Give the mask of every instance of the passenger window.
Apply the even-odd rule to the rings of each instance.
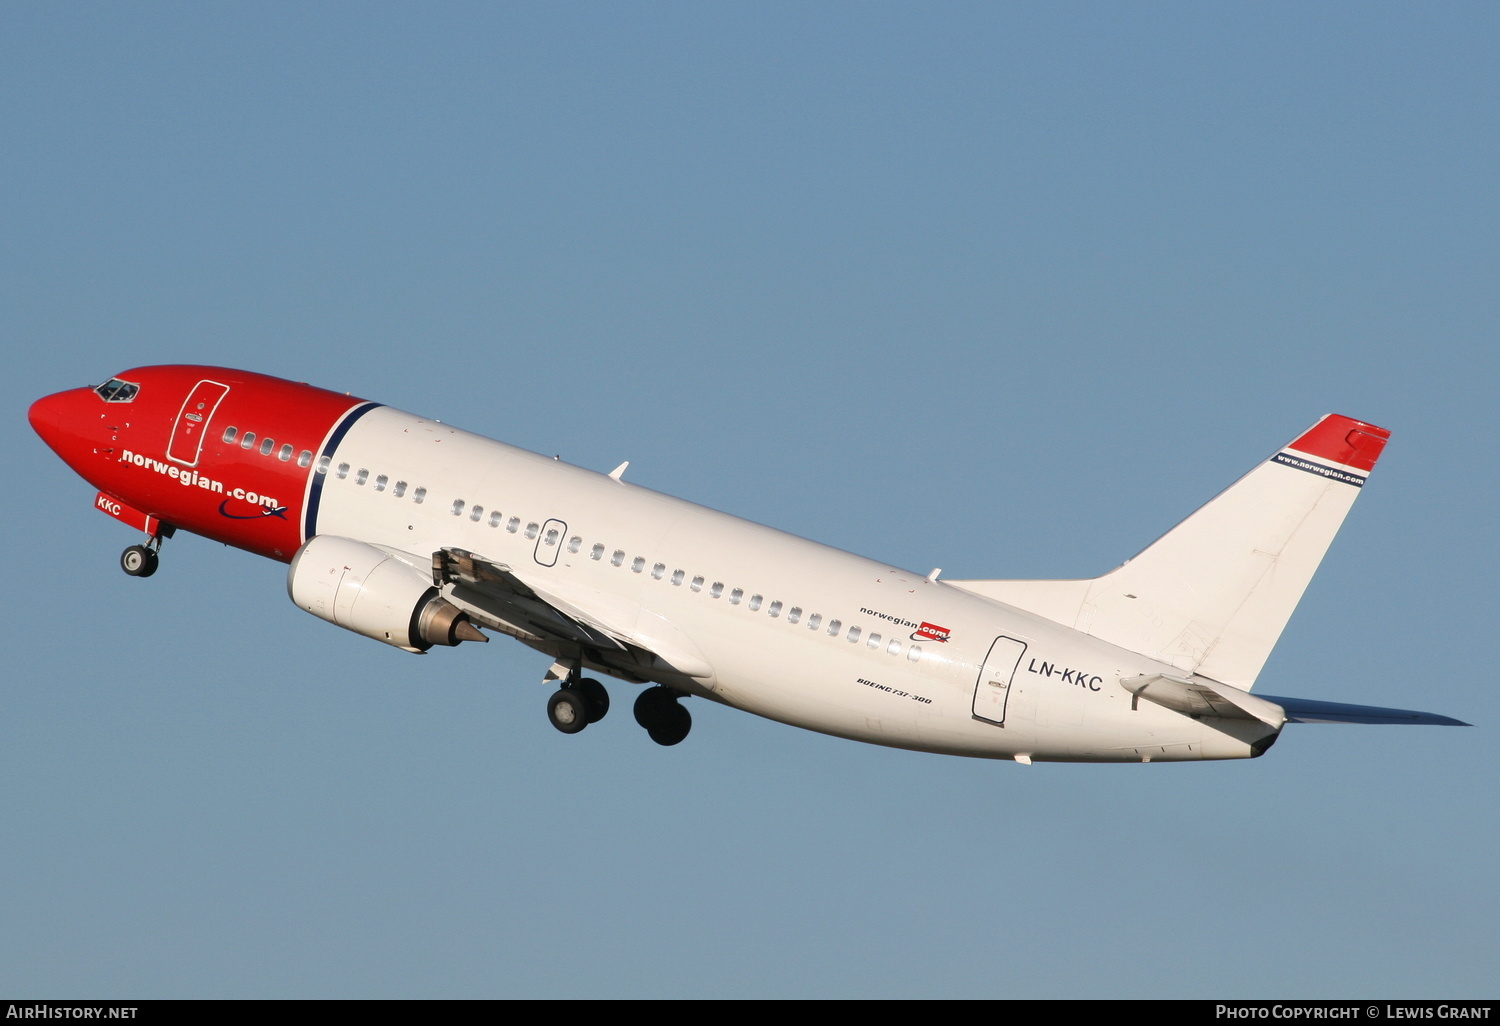
[[[881,642],[881,635],[878,633],[871,633],[867,642],[867,647],[874,649],[878,649]]]
[[[304,450],[299,454],[297,463],[300,468],[306,468],[312,463],[312,454],[309,450]]]
[[[920,660],[922,652],[919,646],[914,645],[910,647],[907,653],[907,657],[909,661],[916,662]]]
[[[471,507],[470,516],[471,521],[478,523],[482,519],[483,513],[483,507],[477,504]]]
[[[761,608],[763,596],[756,594],[750,597],[748,604],[748,608],[752,611],[757,611]]]
[[[540,525],[534,522],[528,523],[525,532],[525,536],[528,540],[536,538],[540,529]]]
[[[336,475],[338,479],[346,479],[350,470],[350,464],[346,463],[340,463],[337,469]]]
[[[685,578],[685,571],[681,569],[676,569],[671,576],[671,584],[675,586],[680,586]]]
[[[325,455],[319,458],[315,472],[321,475],[326,475],[331,462],[331,456]]]
[[[633,573],[640,573],[643,571],[645,564],[644,558],[637,556],[632,562],[631,569]]]
[[[489,518],[488,525],[492,528],[498,528],[502,521],[503,517],[501,511],[493,511]]]
[[[225,428],[222,439],[223,443],[231,443],[234,441],[237,434],[237,428],[233,426]]]
[[[802,612],[801,608],[793,606],[788,610],[787,621],[792,624],[799,622]]]
[[[361,486],[365,484],[368,479],[369,472],[364,467],[358,470],[356,477],[356,484]]]
[[[253,447],[256,436],[254,432],[246,432],[241,438],[240,444],[242,449],[248,450]]]
[[[277,455],[278,460],[284,462],[289,461],[295,448],[289,443],[284,443],[281,447]]]
[[[450,511],[451,515],[458,516],[462,515],[464,509],[466,504],[464,500],[460,499],[455,499],[452,504]]]
[[[592,548],[590,554],[590,558],[595,561],[602,559],[605,548],[601,543],[596,543]]]
[[[808,624],[809,629],[816,630],[820,625],[822,621],[821,614],[815,614],[817,613],[809,615]]]
[[[544,544],[550,547],[556,545],[559,538],[559,532],[555,529],[549,529],[544,540]]]
[[[773,618],[779,617],[782,607],[782,603],[778,600],[773,600],[768,607],[768,615]]]
[[[383,474],[376,476],[374,487],[375,491],[384,491],[388,483],[388,476]]]
[[[827,631],[829,636],[837,637],[841,630],[842,626],[840,620],[834,619],[829,624]]]
[[[577,553],[581,546],[581,538],[577,536],[573,536],[569,540],[567,548],[570,553]]]
[[[701,576],[695,576],[692,580],[690,586],[691,590],[695,592],[701,591],[706,580]]]
[[[619,567],[624,563],[625,554],[623,550],[616,550],[612,555],[610,562],[614,566]]]
[[[665,565],[661,563],[657,563],[653,565],[651,577],[657,580],[661,580],[665,574]]]
[[[724,588],[723,583],[715,581],[710,588],[710,597],[717,599],[722,595]]]
[[[413,497],[415,504],[420,504],[424,501],[427,490],[423,487],[419,486],[414,490]]]
[[[850,643],[858,643],[861,635],[861,629],[857,626],[850,626],[848,633],[847,638]]]
[[[742,589],[736,588],[731,591],[729,598],[729,602],[736,605],[739,604],[743,596],[743,592]]]
[[[892,638],[887,647],[887,654],[894,656],[900,654],[901,648],[902,647],[899,639]]]
[[[403,481],[397,481],[393,487],[392,492],[393,496],[397,498],[403,497],[407,487],[407,482]]]
[[[275,444],[273,438],[265,437],[260,447],[260,455],[265,456],[270,454]]]

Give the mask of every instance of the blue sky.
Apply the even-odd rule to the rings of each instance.
[[[13,548],[0,693],[0,994],[58,997],[911,996],[1492,997],[1500,938],[1493,663],[1500,237],[1500,12],[1482,4],[751,4],[7,5],[0,13],[0,291],[8,349],[5,507]],[[1391,427],[1392,441],[1259,682],[1268,693],[1429,709],[1475,722],[1473,729],[1291,727],[1266,759],[1229,765],[1021,767],[864,747],[697,704],[692,737],[674,750],[651,745],[624,710],[575,738],[546,725],[545,658],[507,641],[412,658],[314,620],[285,600],[283,566],[179,535],[151,580],[127,580],[114,563],[129,536],[24,425],[30,400],[137,364],[220,362],[344,389],[604,471],[629,458],[632,480],[899,565],[954,577],[1093,577],[1128,557],[1326,411]]]

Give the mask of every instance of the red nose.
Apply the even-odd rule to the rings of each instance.
[[[50,395],[36,401],[29,407],[28,418],[31,426],[47,445],[72,466],[82,456],[82,450],[93,448],[91,443],[85,443],[85,436],[99,424],[102,404],[90,388],[78,388]]]
[[[62,400],[66,393],[60,393],[36,400],[29,408],[28,419],[34,431],[55,451],[58,447],[56,438],[61,415]]]

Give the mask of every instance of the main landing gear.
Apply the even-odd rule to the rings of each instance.
[[[691,729],[691,716],[688,710],[678,702],[677,692],[667,686],[653,686],[642,691],[635,702],[633,711],[636,720],[646,730],[653,741],[664,746],[676,745],[686,738]]]
[[[579,667],[568,674],[561,688],[551,695],[547,704],[548,718],[555,728],[564,734],[576,734],[590,724],[603,718],[608,711],[610,703],[608,692],[599,681],[581,676]],[[644,689],[636,700],[633,709],[635,719],[655,742],[664,746],[676,745],[686,738],[691,729],[691,717],[689,711],[681,705],[679,692],[666,686],[655,686]]]
[[[599,721],[607,714],[609,707],[609,694],[599,681],[589,678],[577,678],[571,675],[562,688],[550,697],[547,707],[548,717],[554,727],[565,734],[574,734],[584,729],[588,724]]]

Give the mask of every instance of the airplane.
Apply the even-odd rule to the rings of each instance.
[[[33,430],[96,491],[95,507],[145,535],[121,554],[121,569],[143,579],[157,571],[162,543],[179,529],[289,564],[286,589],[295,605],[340,627],[413,654],[506,634],[550,657],[548,720],[569,735],[605,717],[611,696],[593,673],[642,687],[632,709],[636,720],[659,745],[678,745],[692,728],[688,699],[707,700],[824,734],[903,749],[1014,761],[1159,762],[1259,757],[1289,723],[1468,724],[1432,713],[1252,694],[1262,666],[1389,438],[1387,429],[1328,414],[1129,561],[1098,578],[1078,580],[946,580],[855,555],[632,484],[624,463],[605,475],[356,397],[256,373],[203,365],[146,366],[40,399],[28,411]]]

